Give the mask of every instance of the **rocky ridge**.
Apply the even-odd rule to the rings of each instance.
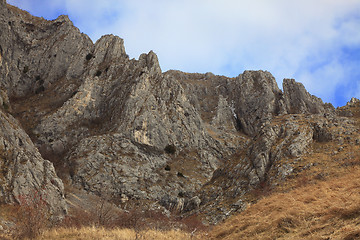
[[[153,206],[184,214],[207,212],[205,220],[210,223],[216,223],[230,214],[246,207],[246,194],[265,182],[272,184],[291,175],[297,161],[310,152],[313,143],[330,141],[336,138],[335,129],[349,129],[354,133],[353,123],[340,111],[307,92],[302,84],[292,79],[284,79],[282,92],[272,75],[265,71],[247,71],[234,78],[230,78],[211,74],[185,73],[173,70],[163,73],[155,53],[142,54],[138,60],[129,58],[125,51],[124,42],[121,38],[111,35],[104,36],[94,43],[77,29],[65,15],[51,21],[36,17],[0,1],[0,57],[1,117],[2,137],[11,143],[16,157],[1,156],[1,164],[12,164],[16,169],[22,160],[34,165],[24,165],[22,172],[33,171],[33,179],[27,178],[27,192],[45,185],[51,207],[60,206],[65,210],[62,182],[54,173],[53,163],[57,173],[65,183],[97,195],[103,195],[120,206],[140,204],[145,207]],[[15,175],[15,181],[4,178],[1,202],[15,202],[17,193],[8,189],[16,189],[16,182],[23,181],[24,177]],[[293,159],[295,163],[284,165],[278,164],[285,159]],[[222,202],[230,202],[225,207],[216,207]],[[17,138],[8,138],[15,130]]]
[[[49,161],[43,159],[39,152],[23,129],[21,127],[19,123],[12,115],[7,112],[9,103],[4,92],[1,92],[0,101],[2,108],[0,108],[0,160],[1,158],[0,167],[1,171],[0,178],[0,203],[6,203],[32,201],[31,196],[39,194],[48,203],[51,213],[55,216],[63,216],[67,211],[67,207],[65,203],[64,192],[64,187],[62,181],[57,176],[53,164]]]

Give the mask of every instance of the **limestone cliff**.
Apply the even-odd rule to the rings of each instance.
[[[171,209],[175,208],[181,213],[207,210],[209,222],[214,223],[222,219],[227,211],[237,211],[245,206],[245,194],[265,182],[271,183],[292,174],[293,165],[280,165],[284,159],[299,159],[309,152],[313,143],[319,141],[329,141],[337,137],[333,127],[353,129],[352,124],[329,104],[324,104],[321,99],[309,94],[302,84],[290,79],[285,79],[282,92],[272,75],[265,71],[247,71],[234,78],[204,74],[175,71],[162,72],[156,54],[151,51],[135,59],[128,59],[122,38],[111,35],[104,36],[94,43],[77,29],[65,15],[51,21],[35,17],[2,1],[0,11],[0,52],[1,122],[4,149],[0,164],[18,169],[18,175],[8,169],[3,176],[0,200],[4,202],[14,201],[21,189],[38,188],[45,185],[53,206],[64,206],[62,183],[56,176],[52,165],[63,181],[96,195],[105,195],[118,204],[139,202],[145,206],[151,204]],[[218,212],[216,206],[221,201],[236,201],[234,209],[229,205]],[[26,182],[26,187],[17,187]]]
[[[44,200],[49,204],[51,212],[56,216],[62,215],[66,214],[66,207],[64,195],[64,187],[62,181],[57,177],[52,163],[43,159],[29,137],[21,127],[18,121],[9,114],[9,104],[6,100],[6,95],[1,91],[0,99],[0,103],[2,102],[0,109],[0,171],[0,203],[7,203],[20,202],[25,199],[31,199],[34,194],[41,194]]]

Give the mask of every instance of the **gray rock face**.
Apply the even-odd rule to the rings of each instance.
[[[282,93],[271,73],[264,71],[247,71],[234,78],[211,74],[185,73],[173,70],[162,73],[156,54],[151,51],[140,56],[138,60],[129,58],[125,51],[124,42],[121,38],[111,35],[102,36],[95,44],[77,29],[65,15],[51,21],[37,18],[2,1],[0,11],[0,84],[1,138],[0,147],[4,169],[2,179],[0,200],[8,202],[16,200],[16,196],[45,186],[50,204],[57,211],[62,212],[64,207],[62,182],[57,177],[49,160],[53,162],[59,175],[73,184],[95,194],[109,196],[117,203],[140,201],[158,204],[179,213],[206,210],[212,216],[209,222],[216,222],[229,215],[233,209],[242,210],[247,206],[242,197],[250,190],[266,182],[271,182],[270,172],[283,179],[292,174],[294,167],[290,162],[308,152],[313,142],[325,142],[336,139],[338,135],[333,130],[334,126],[341,126],[345,120],[336,116],[336,112],[332,106],[309,94],[302,84],[285,78]],[[217,208],[216,204],[222,201],[233,202],[230,206]],[[291,161],[283,165],[278,165],[285,159]],[[13,116],[19,119],[23,130]],[[352,100],[354,106],[359,102]]]
[[[9,5],[0,8],[0,27],[1,31],[0,38],[0,65],[2,82],[1,86],[7,89],[9,97],[22,97],[30,93],[39,93],[48,88],[62,78],[75,79],[81,75],[85,64],[85,56],[89,51],[92,44],[90,39],[86,35],[80,34],[79,30],[73,26],[67,16],[61,16],[51,22],[41,18],[36,18],[25,12]]]
[[[334,112],[334,108],[329,104],[324,104],[321,99],[311,95],[307,92],[302,84],[292,79],[284,79],[283,85],[284,93],[279,89],[274,77],[268,72],[264,71],[246,71],[235,78],[229,78],[217,76],[210,74],[190,74],[173,71],[169,71],[167,74],[180,81],[188,95],[191,103],[201,114],[203,120],[209,119],[210,123],[213,117],[217,122],[215,114],[218,110],[218,104],[220,104],[222,111],[227,111],[226,115],[221,114],[223,123],[225,122],[230,123],[234,122],[237,129],[252,137],[258,133],[263,123],[271,119],[275,116],[291,113],[297,114],[301,113],[322,114],[328,112]],[[226,97],[227,104],[224,107],[223,100],[218,96]]]
[[[47,160],[44,160],[28,136],[20,126],[18,122],[9,114],[0,109],[0,167],[1,171],[0,176],[0,203],[6,203],[21,202],[21,199],[29,199],[38,193],[42,194],[45,201],[49,204],[51,212],[55,216],[64,215],[66,212],[66,205],[64,197],[64,189],[62,181],[57,177],[52,163]]]
[[[284,96],[286,105],[289,113],[303,113],[320,114],[326,112],[326,107],[321,99],[309,94],[306,90],[303,84],[297,82],[293,79],[284,79],[283,84]]]
[[[201,205],[198,211],[207,215],[206,220],[211,223],[215,224],[226,218],[230,213],[244,210],[246,206],[244,199],[245,195],[255,189],[260,189],[267,186],[271,187],[273,182],[284,181],[294,173],[296,168],[304,155],[312,153],[311,147],[313,142],[329,141],[333,138],[337,138],[343,134],[348,135],[356,131],[352,124],[348,120],[335,118],[328,118],[318,115],[314,115],[294,114],[275,117],[263,125],[258,133],[246,148],[230,157],[228,161],[214,172],[213,177],[200,191],[199,195],[201,200]],[[234,204],[225,205],[224,202],[234,202]],[[235,203],[240,202],[243,204],[235,204]],[[349,130],[344,131],[344,127]],[[334,126],[340,126],[335,129]]]
[[[142,199],[151,198],[156,199],[160,195],[159,191],[151,191],[153,187],[156,188],[156,184],[161,178],[158,172],[165,172],[164,168],[169,158],[165,154],[147,145],[134,143],[120,134],[107,134],[83,139],[72,154],[68,160],[74,164],[73,176],[74,181],[86,190],[96,193],[100,195],[105,191],[114,198],[118,198],[126,196],[129,199]],[[170,189],[161,189],[162,194]],[[146,185],[152,188],[142,188]]]
[[[78,92],[53,114],[49,115],[42,120],[35,130],[36,134],[40,135],[38,140],[39,146],[60,155],[70,146],[74,146],[66,159],[72,167],[72,178],[75,183],[96,194],[106,193],[116,200],[125,196],[129,199],[149,199],[156,201],[167,195],[176,196],[181,192],[191,193],[200,188],[203,181],[210,178],[212,173],[219,164],[219,154],[216,143],[205,131],[201,118],[189,102],[181,85],[177,82],[162,76],[156,55],[152,52],[142,55],[138,61],[128,60],[122,51],[112,51],[114,55],[100,53],[102,38],[95,44],[94,59],[99,59],[99,55],[112,56],[112,59],[99,62],[97,67],[91,67],[83,84],[79,87]],[[163,151],[166,146],[171,144],[184,153],[188,151],[207,158],[194,160],[201,164],[201,169],[196,168],[202,181],[194,180],[190,181],[185,178],[177,176],[181,170],[174,176],[170,174],[164,183],[165,165],[174,161],[178,156],[166,156]],[[104,65],[104,61],[109,61],[109,67],[99,76],[93,75],[92,70]],[[116,49],[122,49],[121,41],[112,40],[110,45],[103,50]],[[120,39],[112,36],[105,36],[109,39]],[[90,154],[88,149],[95,149]],[[185,163],[190,160],[184,159]],[[108,154],[113,151],[113,155]]]
[[[104,36],[95,45],[94,60],[90,60],[89,66],[84,75],[84,81],[74,96],[67,101],[55,112],[45,117],[36,128],[34,134],[40,134],[38,144],[44,145],[56,153],[60,154],[53,145],[72,146],[81,139],[90,136],[95,133],[105,133],[109,131],[122,133],[128,138],[142,144],[146,144],[161,150],[168,144],[173,144],[183,147],[196,146],[205,148],[210,140],[204,131],[201,119],[189,102],[180,84],[163,77],[155,54],[151,52],[147,54],[143,54],[138,61],[128,59],[123,50],[122,39],[112,36]],[[105,55],[106,59],[101,58]]]
[[[253,135],[257,133],[264,120],[270,119],[274,116],[285,112],[284,104],[281,98],[282,93],[278,87],[274,77],[269,72],[257,71],[246,71],[241,75],[239,76],[240,84],[240,88],[235,99],[236,105],[236,112],[239,124],[239,128],[249,135]]]
[[[283,158],[295,158],[302,155],[313,140],[313,130],[311,125],[307,124],[299,124],[297,114],[292,117],[289,117],[276,123],[272,122],[269,122],[263,125],[259,133],[255,136],[254,140],[247,149],[244,149],[243,157],[226,166],[226,170],[222,169],[217,169],[218,173],[214,174],[214,177],[220,176],[224,173],[228,174],[228,178],[233,180],[240,179],[242,183],[235,184],[233,183],[230,185],[239,187],[241,184],[243,189],[249,188],[249,186],[254,186],[266,180],[267,174],[277,161]],[[234,165],[237,161],[238,163]]]

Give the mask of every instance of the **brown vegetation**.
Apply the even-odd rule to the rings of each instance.
[[[195,239],[195,234],[205,231],[206,229],[196,216],[192,216],[181,219],[173,217],[169,218],[160,211],[151,210],[145,211],[138,210],[126,211],[121,211],[112,204],[102,199],[90,209],[86,209],[79,207],[71,207],[68,215],[60,222],[52,222],[47,211],[46,205],[41,195],[36,193],[29,196],[21,197],[21,206],[6,206],[6,208],[1,208],[0,218],[6,219],[10,221],[15,221],[15,226],[5,232],[0,232],[0,239],[71,239],[165,239]]]
[[[98,228],[94,227],[85,227],[80,229],[74,228],[63,228],[55,229],[48,231],[41,235],[38,239],[41,240],[46,240],[50,239],[54,240],[67,239],[87,240],[96,239],[100,239],[104,240],[108,239],[115,240],[133,240],[137,239],[156,240],[175,240],[177,239],[182,240],[191,239],[191,234],[179,230],[159,231],[153,230],[149,230],[138,232],[131,229],[120,229],[118,228],[110,230],[102,227]]]
[[[316,184],[311,184],[298,188],[286,193],[276,193],[259,201],[251,206],[244,212],[231,218],[224,223],[216,227],[211,233],[210,239],[360,239],[360,168],[355,168],[344,176],[330,179]]]

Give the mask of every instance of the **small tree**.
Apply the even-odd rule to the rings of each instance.
[[[41,232],[44,228],[48,226],[50,222],[50,218],[48,205],[45,200],[45,196],[43,192],[34,190],[29,194],[18,195],[19,206],[17,212],[16,226],[14,234],[13,234],[16,239],[22,239],[26,238],[33,239],[37,237]]]
[[[102,71],[101,70],[97,70],[96,74],[94,75],[98,77],[102,74]]]
[[[90,53],[86,55],[86,60],[88,61],[93,58],[93,54]]]
[[[95,218],[95,224],[99,226],[108,227],[113,227],[115,221],[117,217],[117,210],[115,206],[108,201],[109,199],[103,196],[96,206],[94,210],[93,215]]]
[[[175,145],[167,145],[164,150],[166,153],[171,154],[175,154],[176,150],[176,149]]]

